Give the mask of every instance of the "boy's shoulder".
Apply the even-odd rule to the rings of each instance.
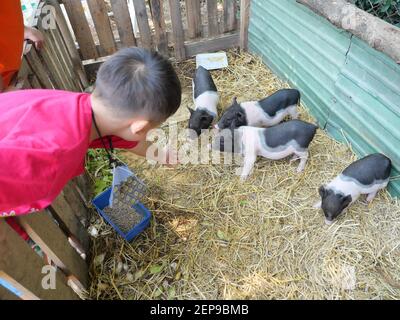
[[[50,99],[66,99],[67,102],[71,98],[73,102],[77,98],[90,96],[90,93],[68,91],[52,89],[28,89],[24,90],[11,91],[6,93],[0,94],[0,101],[11,104],[14,101],[24,100],[26,102],[37,103],[37,101],[42,101]]]

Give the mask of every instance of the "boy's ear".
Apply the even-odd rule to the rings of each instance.
[[[130,129],[133,135],[134,134],[139,134],[143,131],[147,129],[151,124],[150,125],[150,121],[146,120],[136,120],[130,125]]]

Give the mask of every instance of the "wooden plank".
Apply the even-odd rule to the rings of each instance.
[[[71,181],[64,187],[63,192],[64,196],[67,202],[68,202],[75,214],[83,225],[84,227],[88,227],[87,226],[89,215],[88,210],[77,189],[76,183],[73,181]]]
[[[30,87],[33,89],[42,89],[44,88],[38,80],[38,79],[35,74],[31,74],[28,76],[28,80],[30,84]]]
[[[172,23],[173,37],[174,41],[175,55],[176,59],[179,61],[185,60],[186,56],[184,42],[184,35],[182,19],[180,8],[180,0],[169,0],[170,12]]]
[[[119,0],[110,0],[115,20],[118,30],[122,47],[127,47],[136,46],[137,42],[133,32],[132,22],[130,18],[128,6],[126,0],[123,1]]]
[[[52,66],[52,64],[48,55],[47,51],[43,49],[39,51],[33,46],[32,45],[32,49],[39,58],[41,62],[41,66],[47,74],[52,84],[54,89],[57,89],[62,87],[62,83],[61,83],[59,78],[55,72]]]
[[[72,85],[71,90],[73,91],[77,91],[77,92],[81,91],[81,85],[79,79],[75,73],[74,65],[67,49],[65,46],[65,44],[62,39],[61,35],[58,29],[51,29],[50,32],[52,35],[56,46],[61,55],[59,56],[62,58],[65,68],[67,72],[66,75],[69,79]]]
[[[71,237],[77,241],[79,245],[81,252],[87,254],[89,247],[89,236],[87,232],[75,214],[73,210],[66,199],[62,192],[51,204],[52,212],[55,216],[61,227],[67,235],[69,237]],[[79,200],[81,199],[75,199],[75,201]]]
[[[89,176],[86,172],[72,180],[76,183],[76,188],[85,204],[88,205],[91,201],[93,191],[92,188],[92,184]]]
[[[44,262],[14,230],[6,223],[4,219],[0,219],[0,277],[10,284],[21,293],[21,299],[63,299],[74,300],[78,299],[77,295],[66,285],[60,272],[56,272],[56,290],[44,289],[42,286],[42,277],[46,274],[42,274],[43,267],[45,266]]]
[[[208,25],[208,36],[211,37],[215,36],[219,34],[218,15],[217,0],[207,0],[207,5]]]
[[[75,43],[68,27],[67,22],[65,18],[59,3],[59,0],[48,0],[49,2],[56,11],[55,14],[56,22],[61,34],[63,40],[71,58],[73,63],[75,72],[80,80],[82,88],[86,88],[89,84],[81,62],[81,59]]]
[[[141,46],[147,49],[151,49],[152,47],[152,40],[151,31],[149,26],[149,22],[147,12],[145,0],[133,0],[133,2],[135,10],[135,14],[136,16],[139,29],[140,36],[141,42]]]
[[[26,53],[24,58],[25,58],[30,67],[37,76],[43,88],[53,89],[54,85],[51,80],[45,68],[43,68],[43,64],[39,57],[34,49],[30,45],[30,49],[27,55]]]
[[[20,68],[18,73],[15,77],[12,82],[14,87],[17,89],[32,89],[32,88],[28,80],[29,75],[33,73],[29,65],[25,59],[22,59],[21,67]]]
[[[86,263],[69,243],[66,237],[49,214],[44,211],[34,214],[18,217],[18,221],[32,239],[35,243],[36,242],[47,255],[67,276],[74,276],[76,279],[76,284],[83,289],[87,287],[88,281],[88,269]]]
[[[241,0],[241,5],[240,10],[241,14],[240,19],[240,49],[246,51],[248,48],[248,33],[250,14],[250,0]]]
[[[46,45],[40,51],[36,51],[43,57],[42,61],[46,63],[50,72],[56,81],[58,85],[57,89],[61,89],[68,90],[71,85],[71,81],[64,76],[66,71],[63,64],[60,59],[59,54],[55,46],[55,41],[52,36],[50,31],[43,28],[42,18],[40,15],[36,20],[35,25],[42,33],[46,40]]]
[[[90,30],[88,22],[85,15],[81,0],[63,0],[64,5],[70,21],[82,55],[83,59],[93,59],[99,56],[98,55],[93,38]]]
[[[51,29],[50,32],[54,39],[57,47],[60,52],[63,59],[65,63],[66,68],[68,72],[67,74],[71,81],[72,82],[74,91],[82,91],[83,87],[81,83],[80,79],[76,71],[76,69],[74,63],[66,45],[65,41],[63,40],[62,35],[58,27],[54,29]]]
[[[224,3],[224,32],[229,32],[237,29],[237,20],[236,16],[237,12],[237,8],[236,3],[237,5],[237,0],[225,0]]]
[[[64,64],[61,59],[60,55],[55,45],[55,41],[51,34],[48,30],[43,29],[42,25],[39,20],[37,27],[42,33],[45,37],[46,41],[46,44],[38,53],[44,57],[47,56],[45,60],[49,68],[50,72],[52,72],[59,85],[58,89],[69,90],[72,85],[70,80],[66,76],[66,70]]]
[[[224,50],[237,47],[239,44],[239,34],[234,34],[232,35],[227,35],[210,40],[206,40],[185,45],[187,57],[191,57],[196,55],[200,53],[213,52],[221,50]]]
[[[46,45],[50,46],[55,64],[58,71],[63,81],[64,85],[64,89],[71,91],[79,91],[79,88],[75,82],[76,80],[73,74],[73,66],[71,62],[70,66],[67,60],[68,56],[63,44],[61,38],[57,37],[57,29],[50,29],[46,31],[38,27],[42,31],[46,38]]]
[[[186,0],[186,11],[187,15],[188,33],[188,37],[191,39],[197,38],[201,36],[202,29],[201,26],[201,14],[200,1],[196,0]]]
[[[5,300],[9,301],[12,300],[21,300],[21,298],[14,294],[10,291],[1,285],[0,286],[0,301]]]
[[[167,36],[165,26],[165,22],[163,10],[163,0],[150,0],[150,4],[152,15],[153,23],[155,30],[155,40],[158,51],[162,54],[166,56],[168,55],[168,47]]]
[[[114,41],[114,36],[111,27],[107,9],[106,5],[104,0],[86,0],[92,17],[99,40],[101,49],[101,54],[109,55],[113,54],[116,50],[115,42]]]

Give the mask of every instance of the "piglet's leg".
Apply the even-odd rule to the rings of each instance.
[[[297,119],[299,118],[299,114],[297,110],[297,106],[292,106],[291,108],[290,106],[289,113],[291,118],[293,119]]]
[[[296,153],[297,155],[300,159],[300,163],[297,169],[298,174],[299,173],[303,171],[304,171],[308,158],[308,152],[304,152],[300,153]]]
[[[294,154],[293,155],[290,161],[290,163],[291,163],[300,159],[299,156],[300,155]]]
[[[251,152],[253,153],[246,153],[245,155],[243,169],[242,167],[241,179],[242,181],[246,180],[250,173],[253,168],[254,164],[256,161],[257,156],[255,152]]]
[[[375,191],[375,192],[368,194],[367,199],[366,199],[368,203],[372,202],[373,200],[376,196],[378,192],[379,191]]]

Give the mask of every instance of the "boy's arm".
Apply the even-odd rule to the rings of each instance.
[[[165,147],[160,149],[155,146],[152,142],[143,140],[139,142],[137,146],[133,148],[128,150],[128,151],[145,158],[149,160],[155,161],[160,164],[171,165],[177,164],[177,157],[175,152],[171,148]]]

